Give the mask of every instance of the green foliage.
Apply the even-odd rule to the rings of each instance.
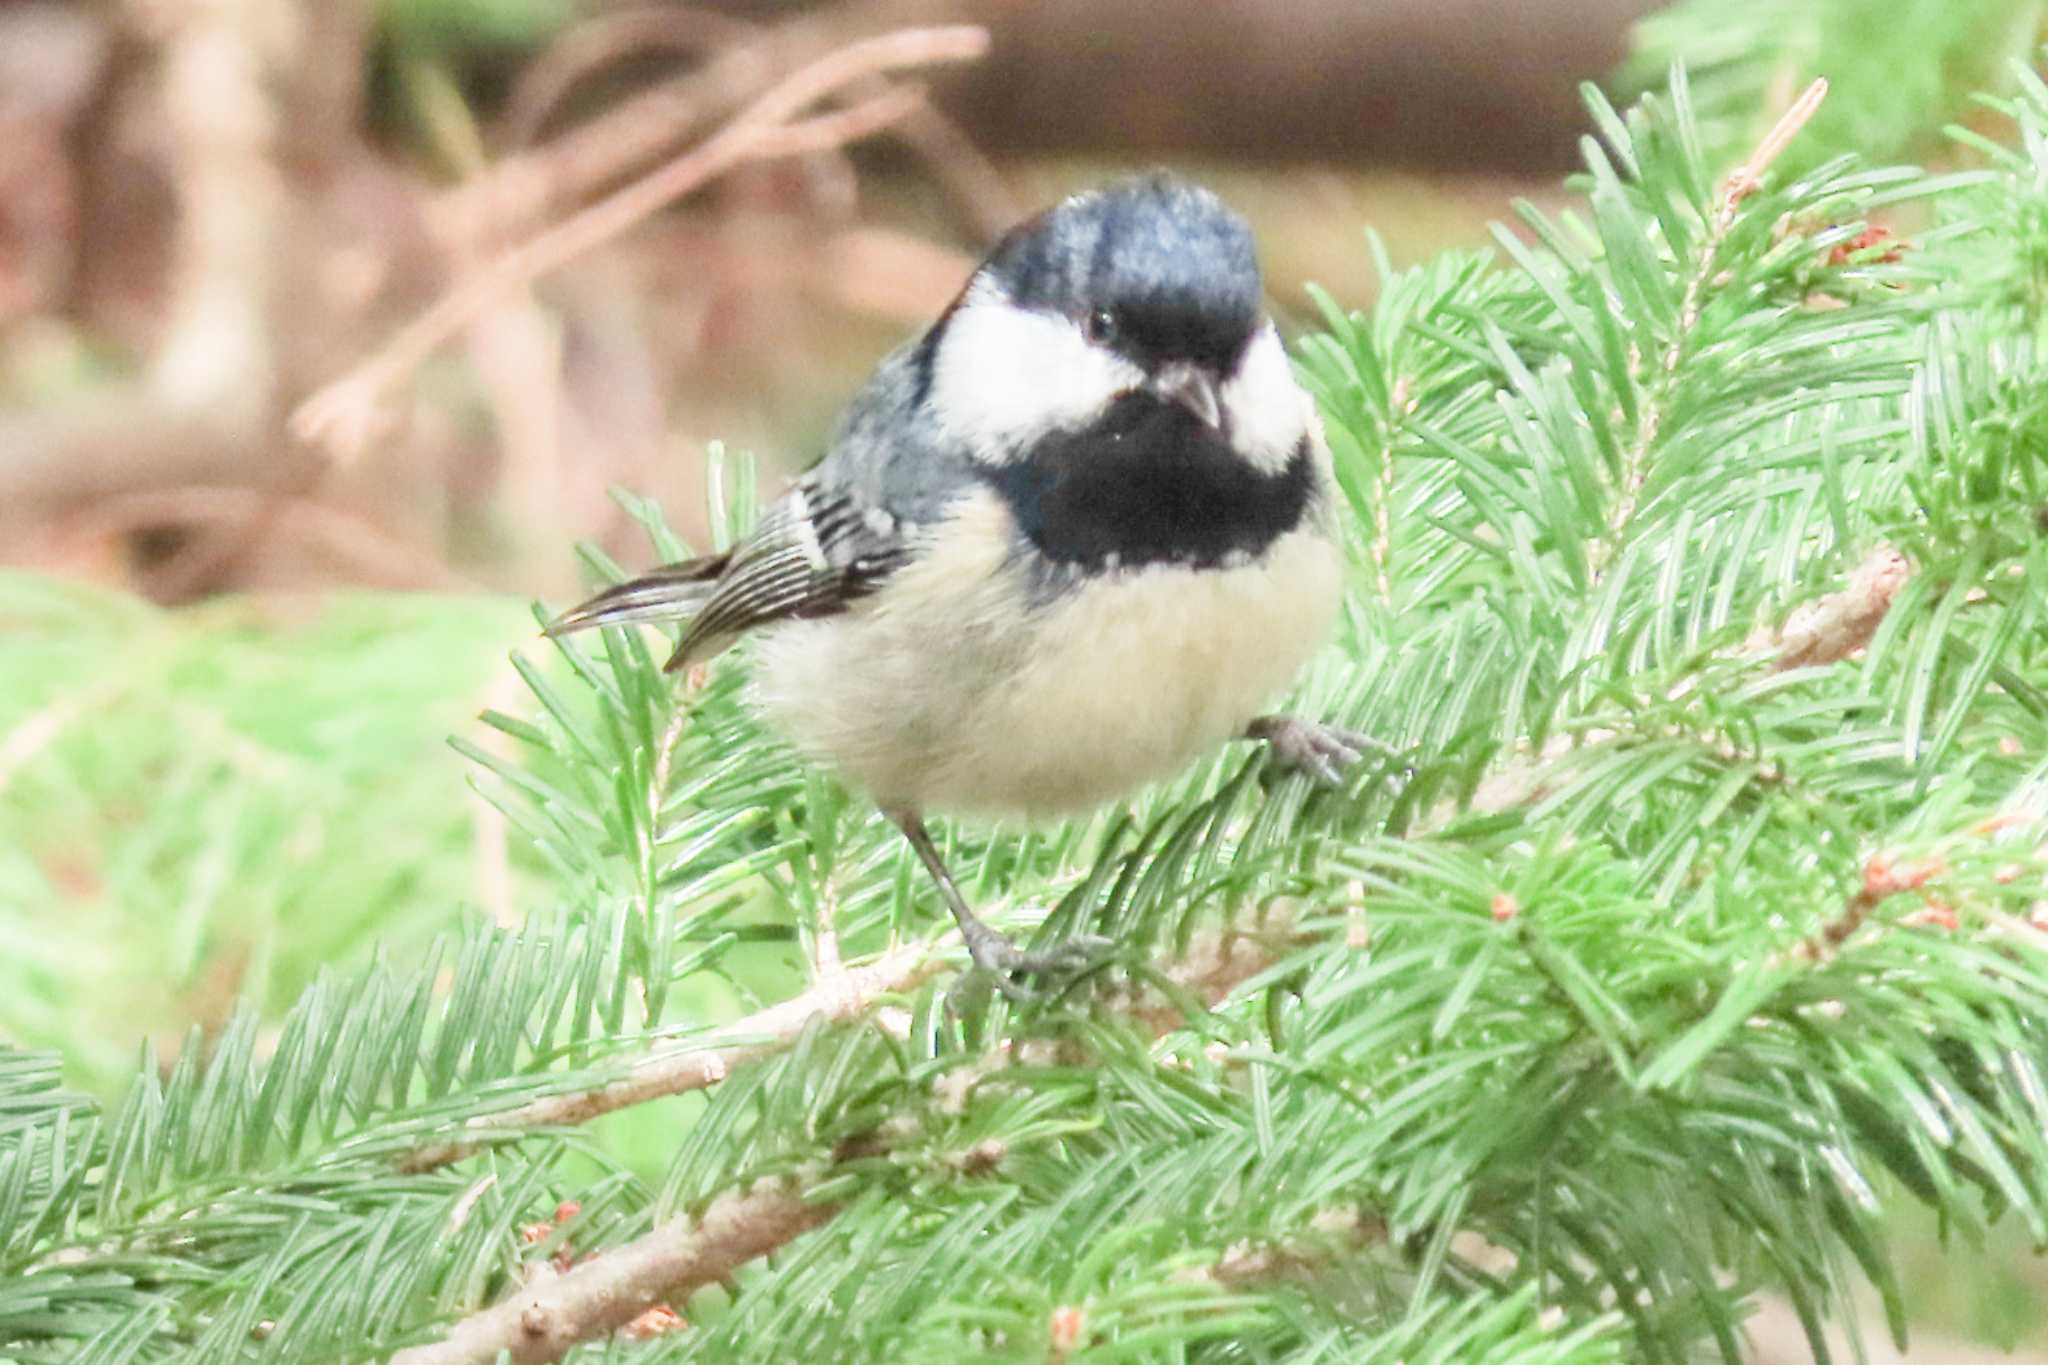
[[[7,1058],[0,1093],[0,1347],[23,1360],[286,1360],[387,1352],[505,1294],[557,1252],[600,1255],[723,1194],[777,1181],[830,1212],[819,1228],[685,1303],[686,1330],[580,1346],[583,1360],[1740,1360],[1747,1305],[1764,1291],[1790,1299],[1814,1338],[1865,1280],[1905,1332],[1882,1200],[1910,1197],[1969,1239],[2009,1227],[2048,1245],[2048,658],[2040,416],[2048,90],[2025,78],[2008,112],[2020,135],[1980,172],[1938,179],[1837,157],[1725,184],[1682,80],[1623,114],[1594,96],[1583,205],[1499,233],[1500,258],[1456,257],[1394,274],[1370,314],[1329,301],[1300,361],[1328,422],[1354,553],[1354,589],[1341,637],[1295,698],[1390,744],[1332,794],[1233,751],[1089,824],[1039,834],[945,832],[971,897],[1044,939],[1103,932],[1120,946],[1109,969],[1039,1007],[932,983],[841,1024],[819,1019],[714,1085],[658,1172],[627,1172],[574,1132],[524,1126],[519,1105],[622,1078],[638,1056],[706,1022],[701,982],[747,999],[744,944],[793,945],[812,969],[935,933],[932,892],[883,820],[798,766],[746,713],[744,656],[671,687],[643,637],[618,630],[523,668],[534,714],[486,716],[518,756],[472,746],[484,789],[539,852],[567,909],[518,931],[481,930],[425,966],[321,979],[270,1037],[244,1014],[103,1111],[60,1092],[45,1059]],[[1920,240],[1870,237],[1869,216],[1913,202],[1937,225]],[[440,1166],[417,1154],[459,1136],[477,1150]],[[735,516],[752,503],[743,479],[713,501]]]
[[[636,1022],[621,965],[621,924],[601,917],[578,929],[534,923],[519,937],[482,930],[402,972],[380,964],[350,977],[323,975],[271,1033],[246,1009],[210,1040],[196,1032],[167,1071],[148,1056],[128,1097],[108,1112],[55,1088],[51,1058],[0,1052],[0,1287],[0,1337],[20,1361],[326,1358],[355,1351],[427,1316],[473,1307],[521,1262],[517,1223],[546,1219],[571,1188],[558,1172],[567,1150],[553,1138],[532,1144],[506,1166],[487,1155],[468,1169],[407,1170],[403,1157],[470,1121],[488,1139],[488,1115],[567,1087],[588,1085]],[[633,1178],[587,1153],[572,1163],[582,1211],[572,1229],[608,1228],[634,1205]]]
[[[270,606],[238,601],[172,615],[120,594],[14,573],[0,577],[0,1034],[0,1038],[65,1050],[73,1077],[97,1093],[116,1089],[132,1076],[134,1033],[145,1027],[174,1040],[188,1018],[223,1019],[240,993],[276,1012],[298,995],[326,961],[364,959],[374,941],[410,958],[475,900],[480,811],[452,798],[439,744],[488,694],[522,618],[508,603],[428,596],[339,594]],[[518,849],[506,877],[516,892],[532,862]]]
[[[479,49],[539,46],[575,19],[583,7],[574,0],[386,0],[377,7],[379,24],[387,37],[409,47],[445,51],[457,55]]]
[[[1641,89],[1658,83],[1680,62],[1691,71],[1699,98],[1700,136],[1717,162],[1729,164],[1757,143],[1765,129],[1808,81],[1819,75],[1831,81],[1831,98],[1792,157],[1801,165],[1843,153],[1886,158],[1939,152],[1939,129],[1961,111],[1971,91],[2008,84],[2008,62],[2029,54],[2042,35],[2043,10],[2037,0],[1801,0],[1678,0],[1638,21],[1625,78]]]

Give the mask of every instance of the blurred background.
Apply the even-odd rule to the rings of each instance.
[[[1614,71],[1647,0],[1296,0],[1106,4],[1096,0],[865,0],[836,4],[566,0],[132,0],[124,5],[11,0],[0,16],[0,557],[178,602],[230,589],[373,585],[570,591],[579,538],[625,554],[633,539],[604,489],[621,482],[660,499],[681,526],[696,518],[707,439],[754,452],[772,474],[811,458],[835,409],[882,350],[943,307],[982,248],[1024,212],[1113,171],[1165,162],[1208,177],[1257,220],[1279,308],[1300,310],[1307,277],[1354,302],[1372,290],[1361,228],[1374,223],[1402,264],[1483,236],[1514,192],[1552,193],[1583,128],[1576,84]],[[986,59],[906,75],[931,87],[932,105],[856,145],[740,166],[490,306],[385,395],[372,431],[347,452],[295,437],[288,416],[322,385],[360,363],[467,270],[700,141],[780,77],[854,38],[911,24],[985,23],[994,37]]]
[[[108,1091],[132,1073],[138,1037],[164,1058],[220,1020],[238,994],[280,1006],[327,965],[414,949],[467,914],[514,921],[548,885],[442,741],[524,694],[506,654],[532,639],[531,598],[562,604],[585,582],[578,542],[637,566],[651,554],[613,486],[653,498],[688,539],[706,541],[705,481],[744,477],[717,449],[751,454],[766,489],[816,456],[836,410],[883,351],[937,314],[1002,229],[1063,193],[1121,171],[1165,163],[1211,182],[1254,220],[1276,313],[1293,329],[1314,324],[1311,281],[1347,307],[1369,306],[1379,272],[1487,241],[1518,195],[1560,204],[1585,131],[1581,81],[1626,98],[1682,59],[1691,69],[1709,154],[1731,166],[1815,74],[1835,90],[1794,156],[1942,159],[1944,123],[1981,120],[1966,93],[2000,85],[2043,37],[2042,0],[832,0],[0,0],[0,1041],[64,1049],[79,1086]],[[905,25],[985,25],[986,55],[853,80],[828,105],[876,125],[822,127],[796,155],[703,159],[736,118],[796,72]],[[2037,1269],[2006,1247],[1954,1271],[1929,1237],[1911,1282],[1948,1343],[1915,1359],[1972,1360],[1963,1340],[2043,1343]],[[685,192],[632,198],[664,174]]]

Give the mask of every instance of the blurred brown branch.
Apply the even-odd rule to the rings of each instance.
[[[845,144],[902,118],[922,97],[914,90],[891,88],[847,109],[792,122],[806,109],[863,78],[894,70],[977,58],[987,50],[987,32],[970,26],[904,30],[856,42],[799,69],[755,100],[713,137],[552,229],[503,254],[459,284],[348,375],[316,393],[293,414],[292,429],[300,439],[321,443],[339,458],[350,458],[369,437],[384,393],[497,298],[610,239],[720,173],[747,160],[788,156]]]
[[[559,207],[579,201],[665,153],[696,129],[735,109],[748,96],[873,28],[906,26],[889,18],[901,4],[832,6],[767,27],[717,12],[667,4],[597,15],[571,30],[534,62],[513,92],[506,117],[507,144],[519,150],[502,157],[486,174],[437,196],[427,210],[436,236],[454,250],[500,242],[529,230]],[[892,130],[925,164],[981,238],[992,241],[1021,215],[997,170],[948,117],[925,105],[907,113]],[[597,68],[649,47],[713,53],[704,64],[641,92],[542,145],[530,145],[570,88]],[[884,78],[872,72],[852,81],[847,92],[856,97],[881,94]],[[917,26],[929,26],[946,18],[943,7],[930,7]]]
[[[762,39],[764,30],[758,25],[716,11],[694,6],[662,3],[595,13],[563,34],[522,71],[508,99],[503,119],[508,145],[525,148],[539,140],[543,127],[575,87],[603,68],[653,48],[691,53],[715,52]],[[687,123],[669,117],[670,136],[687,131]],[[695,81],[663,83],[660,93],[667,95]],[[750,86],[735,82],[730,85],[737,100]],[[746,63],[760,68],[766,54],[755,54]],[[614,124],[609,130],[615,139],[621,126]],[[700,79],[710,72],[690,73]]]
[[[145,15],[155,26],[142,36],[153,44],[157,131],[176,196],[160,329],[138,379],[85,402],[0,418],[0,513],[17,522],[51,517],[62,508],[147,486],[228,477],[262,441],[274,420],[279,380],[274,310],[290,197],[277,165],[278,119],[270,91],[279,73],[293,70],[303,53],[289,6],[278,0],[195,0]],[[273,467],[251,481],[275,485],[281,473]]]
[[[454,583],[457,536],[613,537],[624,527],[599,489],[621,481],[670,498],[692,487],[694,433],[678,433],[667,409],[678,398],[701,432],[745,439],[750,425],[789,420],[755,352],[798,328],[811,348],[871,345],[859,319],[913,320],[933,314],[966,276],[967,257],[911,230],[862,223],[847,143],[887,128],[923,152],[934,183],[970,186],[969,219],[995,225],[1012,212],[1000,181],[959,134],[890,71],[979,54],[986,37],[964,28],[860,39],[891,6],[851,0],[765,24],[672,6],[597,16],[568,30],[534,60],[506,121],[539,129],[574,84],[606,90],[607,66],[694,45],[708,52],[692,69],[442,191],[372,140],[359,84],[374,23],[365,0],[344,0],[309,17],[284,0],[208,0],[86,19],[29,0],[30,18],[0,14],[0,29],[41,47],[114,34],[39,104],[0,90],[0,132],[26,107],[28,159],[0,157],[0,183],[50,183],[63,213],[22,214],[0,193],[0,306],[27,310],[29,349],[0,336],[0,362],[103,335],[133,353],[132,367],[0,413],[0,523],[4,558],[129,582],[165,600],[251,583]],[[372,398],[340,409],[363,429],[419,355],[466,332],[465,380],[400,405],[376,455],[343,468],[291,440],[288,417],[314,384],[370,357]],[[670,217],[623,248],[597,251],[673,197],[743,164],[798,166],[749,172],[708,211]],[[546,230],[536,219],[580,207],[624,178],[624,189]],[[545,301],[526,285],[547,270],[558,274]]]

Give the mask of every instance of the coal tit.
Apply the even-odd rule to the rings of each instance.
[[[1363,737],[1296,718],[1260,714],[1322,641],[1337,609],[1342,575],[1327,454],[1312,402],[1296,383],[1276,330],[1263,313],[1261,278],[1249,226],[1210,191],[1157,174],[1072,197],[1009,232],[934,326],[884,360],[842,417],[827,452],[731,551],[660,568],[602,593],[551,623],[550,633],[633,622],[686,620],[669,669],[706,659],[746,632],[755,635],[754,701],[798,749],[866,793],[900,827],[936,883],[975,961],[1014,995],[1014,974],[1071,969],[1100,951],[1096,940],[1030,954],[978,919],[957,890],[923,822],[926,812],[1042,820],[1084,811],[1172,773],[1231,737],[1268,740],[1282,760],[1329,781],[1358,756]]]

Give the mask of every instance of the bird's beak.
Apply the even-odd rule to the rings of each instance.
[[[1161,366],[1152,377],[1148,388],[1159,398],[1181,405],[1210,428],[1220,427],[1221,413],[1217,381],[1214,375],[1202,367],[1182,362]]]

